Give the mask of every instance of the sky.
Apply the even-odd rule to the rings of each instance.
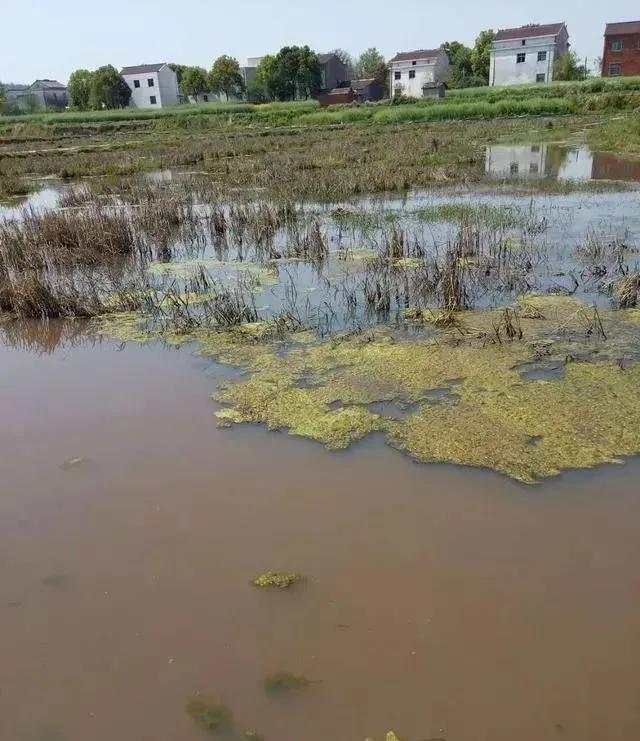
[[[639,0],[619,0],[612,9],[589,0],[539,0],[526,6],[512,0],[455,0],[438,5],[420,0],[389,1],[379,0],[244,0],[224,3],[219,0],[109,0],[99,3],[89,0],[0,0],[0,82],[30,83],[37,78],[57,79],[64,83],[76,68],[94,69],[106,63],[119,67],[144,63],[173,62],[209,67],[217,56],[230,53],[244,66],[247,57],[260,56],[291,44],[307,44],[320,53],[341,47],[356,55],[367,47],[376,46],[388,59],[398,51],[438,47],[442,42],[457,40],[471,45],[479,32],[486,28],[498,29],[532,23],[566,22],[574,50],[591,61],[602,54],[602,40],[605,23],[640,19]]]

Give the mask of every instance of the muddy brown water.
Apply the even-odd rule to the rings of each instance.
[[[239,730],[254,729],[270,741],[378,740],[391,728],[409,741],[439,737],[448,741],[633,740],[640,738],[640,615],[639,462],[565,475],[536,488],[526,488],[494,473],[440,465],[416,465],[374,437],[342,454],[328,453],[318,444],[253,427],[217,430],[209,396],[226,372],[186,350],[78,342],[38,354],[19,347],[0,348],[0,740],[7,741],[196,741],[205,737],[185,713],[184,704],[197,691],[215,695],[231,707]],[[281,668],[321,681],[300,694],[276,699],[264,694],[262,677]],[[256,574],[278,568],[305,572],[311,581],[289,592],[259,592],[247,584]]]

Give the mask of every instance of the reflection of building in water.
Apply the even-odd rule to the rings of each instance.
[[[537,144],[532,145],[496,145],[487,147],[485,173],[493,177],[509,178],[591,179],[591,174],[593,157],[590,151],[583,147],[570,148],[551,144]]]
[[[607,179],[634,182],[640,182],[640,159],[625,159],[609,153],[595,153],[593,157],[593,163],[592,178],[598,180]]]

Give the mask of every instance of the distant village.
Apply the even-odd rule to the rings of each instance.
[[[118,71],[109,66],[94,72],[79,69],[66,84],[50,79],[40,79],[30,84],[3,84],[3,112],[10,114],[52,109],[112,107],[154,108],[226,100],[257,102],[314,97],[323,105],[352,104],[380,101],[385,98],[423,99],[444,97],[448,86],[543,84],[559,79],[580,79],[588,74],[587,64],[580,66],[576,55],[571,49],[569,32],[566,23],[528,25],[483,33],[475,44],[484,43],[483,49],[473,51],[456,42],[438,48],[402,51],[386,62],[373,48],[367,52],[371,58],[355,65],[345,52],[314,53],[307,47],[285,47],[279,55],[298,53],[298,64],[305,71],[288,86],[269,82],[269,75],[278,61],[278,55],[251,58],[244,67],[230,57],[219,57],[210,73],[200,68],[162,62],[127,66]],[[639,20],[607,24],[605,31],[600,73],[604,77],[640,76],[640,24]],[[460,52],[484,56],[482,74],[475,74],[470,62],[468,73],[464,70]],[[108,95],[91,102],[92,86],[109,88]],[[573,68],[573,77],[561,76],[557,69],[564,60]],[[96,80],[100,72],[104,79]]]

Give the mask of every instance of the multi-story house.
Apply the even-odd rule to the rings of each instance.
[[[415,98],[430,97],[425,95],[425,91],[430,91],[435,83],[441,83],[445,81],[450,71],[450,61],[446,52],[441,49],[423,50],[425,49],[399,53],[390,60],[390,90],[393,97],[402,95]]]
[[[321,79],[321,89],[326,90],[334,89],[343,86],[350,78],[350,73],[346,64],[334,53],[318,54],[318,60],[320,65]]]
[[[629,76],[640,75],[640,20],[627,22],[611,23],[606,26],[603,58],[602,77]]]
[[[515,28],[499,30],[492,44],[490,66],[490,79],[489,84],[497,86],[549,82],[553,80],[554,62],[569,50],[569,36],[565,23],[543,25],[533,24]]]
[[[44,109],[56,109],[61,110],[67,107],[69,103],[69,98],[66,86],[56,80],[43,79],[34,81],[31,85],[10,85],[4,86],[5,94],[5,109],[11,112],[26,112]]]
[[[175,105],[179,102],[177,75],[168,64],[164,63],[125,67],[119,72],[131,90],[130,108],[158,108]]]

